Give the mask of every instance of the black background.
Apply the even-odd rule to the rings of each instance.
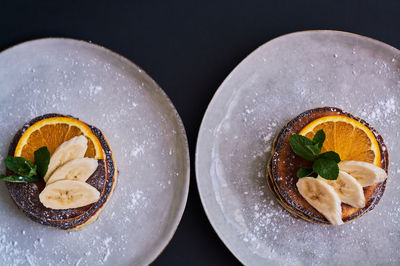
[[[336,1],[332,0],[300,1],[238,1],[234,0],[220,1],[191,1],[187,0],[175,1],[70,1],[6,1],[0,0],[0,50],[27,40],[44,37],[67,37],[86,40],[102,45],[128,58],[144,69],[164,90],[171,99],[178,111],[184,123],[188,137],[191,156],[191,180],[189,196],[185,212],[175,235],[161,255],[155,260],[154,265],[233,265],[239,263],[220,240],[209,223],[202,207],[196,185],[194,169],[194,154],[197,135],[203,114],[215,91],[224,79],[242,59],[256,48],[271,39],[290,32],[317,29],[331,29],[352,32],[375,38],[396,47],[400,48],[400,1]]]

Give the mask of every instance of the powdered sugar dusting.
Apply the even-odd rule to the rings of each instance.
[[[6,156],[9,143],[17,130],[27,121],[39,115],[50,113],[59,113],[74,116],[101,129],[110,145],[119,171],[119,177],[115,191],[97,220],[82,231],[68,232],[49,228],[32,222],[17,208],[10,198],[5,186],[0,186],[0,217],[8,217],[0,224],[0,265],[77,265],[148,264],[156,257],[169,240],[176,227],[183,210],[183,203],[186,199],[188,179],[188,156],[184,132],[176,112],[157,85],[141,70],[108,51],[84,42],[62,39],[44,39],[17,46],[0,54],[0,154],[0,160]],[[0,162],[0,169],[4,169],[4,165]]]
[[[140,144],[142,145],[138,145],[134,147],[132,147],[132,149],[130,153],[131,158],[132,157],[135,157],[141,154],[143,154],[144,150],[144,146],[145,148],[144,144]]]
[[[385,120],[385,123],[395,124],[396,122],[396,117],[399,113],[398,112],[399,104],[398,100],[394,97],[393,97],[383,100],[377,101],[377,103],[371,106],[366,106],[362,109],[361,116],[368,121],[375,124],[384,122]]]
[[[129,196],[131,196],[128,206],[127,204],[127,208],[135,212],[136,213],[138,213],[138,209],[145,208],[146,208],[148,204],[148,201],[142,190],[137,190]]]
[[[104,247],[106,250],[106,251],[102,261],[103,263],[106,262],[109,257],[111,253],[109,246],[110,242],[112,241],[112,237],[110,237],[106,238],[103,242]]]
[[[201,196],[211,220],[217,231],[227,245],[243,263],[256,265],[267,264],[309,265],[342,264],[354,264],[362,262],[396,265],[400,262],[398,247],[400,240],[399,220],[400,216],[400,179],[398,179],[400,155],[396,151],[400,149],[399,127],[400,72],[396,54],[384,48],[372,49],[368,40],[360,39],[353,40],[345,34],[336,33],[297,39],[289,35],[288,39],[277,39],[267,46],[258,50],[239,65],[224,82],[210,105],[203,123],[198,144],[198,165],[210,167],[206,169],[199,168],[197,173]],[[338,227],[315,225],[293,217],[276,202],[267,185],[266,172],[272,141],[280,129],[292,118],[305,110],[326,105],[339,107],[365,120],[383,136],[388,147],[390,155],[389,177],[386,191],[380,202],[373,211],[354,221]],[[297,33],[305,35],[317,33]]]
[[[97,94],[103,90],[104,89],[100,86],[95,86],[91,84],[90,86],[89,84],[89,95],[92,96]]]

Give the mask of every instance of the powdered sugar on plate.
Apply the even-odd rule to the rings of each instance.
[[[158,255],[170,239],[181,217],[186,200],[189,176],[188,151],[184,130],[175,110],[158,85],[142,71],[119,56],[100,47],[83,42],[64,39],[43,39],[22,44],[0,53],[0,160],[6,156],[9,143],[16,132],[25,122],[37,116],[48,113],[59,113],[77,117],[88,124],[92,124],[102,130],[110,145],[119,171],[119,177],[114,193],[97,220],[82,231],[70,232],[49,228],[35,223],[25,216],[13,203],[4,185],[0,184],[0,215],[3,219],[0,225],[0,264],[9,265],[90,265],[113,264],[148,264]],[[5,167],[0,161],[0,173]]]
[[[399,138],[400,118],[400,71],[397,59],[399,52],[392,48],[358,36],[337,32],[322,31],[297,33],[276,39],[258,49],[248,57],[231,73],[218,90],[206,113],[199,135],[196,166],[199,189],[207,213],[215,229],[232,252],[245,264],[278,264],[299,265],[352,264],[363,262],[394,265],[399,263],[400,229],[399,225],[400,209],[400,181],[397,177],[400,170]],[[384,137],[390,153],[389,177],[386,191],[381,201],[373,211],[354,221],[338,227],[315,225],[293,217],[277,203],[266,183],[266,170],[273,139],[282,127],[291,119],[305,110],[322,106],[335,106],[366,120]]]

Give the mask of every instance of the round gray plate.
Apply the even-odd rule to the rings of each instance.
[[[215,230],[230,250],[242,263],[255,265],[270,264],[308,265],[313,264],[354,264],[362,261],[372,264],[400,264],[400,181],[399,177],[400,169],[399,105],[400,93],[400,51],[383,43],[358,35],[334,31],[309,31],[289,34],[270,41],[256,50],[235,68],[218,89],[207,110],[200,129],[196,153],[196,166],[197,182],[204,208]],[[291,119],[305,110],[321,106],[336,106],[366,120],[382,134],[388,146],[391,159],[389,178],[385,194],[377,207],[370,213],[350,223],[337,227],[315,225],[292,217],[273,198],[266,183],[266,167],[270,154],[271,142],[279,130]]]
[[[0,185],[0,264],[63,265],[104,265],[148,264],[156,258],[172,237],[181,218],[187,198],[189,179],[189,162],[188,147],[184,128],[175,109],[166,95],[153,80],[138,67],[126,59],[102,47],[82,41],[55,38],[30,41],[3,51],[0,56],[0,169],[5,169],[2,161],[7,152],[9,143],[16,132],[25,122],[39,115],[53,112],[72,115],[101,129],[108,140],[113,151],[119,171],[118,184],[111,199],[97,221],[80,232],[68,232],[46,227],[33,222],[22,213],[11,200],[4,185]]]

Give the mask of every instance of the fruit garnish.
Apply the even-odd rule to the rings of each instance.
[[[89,126],[81,121],[71,117],[49,117],[41,120],[33,124],[23,133],[18,142],[15,149],[14,156],[22,157],[33,162],[33,154],[36,149],[43,146],[47,146],[52,155],[58,147],[63,143],[76,136],[83,135],[87,138],[87,145],[88,147],[84,156],[86,157],[98,159],[103,159],[104,157],[101,144],[97,137],[93,133]]]
[[[63,142],[60,146],[56,148],[50,159],[49,168],[45,176],[44,177],[44,181],[48,181],[49,178],[58,167],[74,159],[83,158],[85,154],[88,147],[87,143],[88,143],[87,139],[82,135],[71,138],[70,140]]]
[[[365,197],[362,186],[360,184],[354,177],[347,173],[343,171],[339,171],[339,175],[337,180],[328,180],[321,178],[320,179],[328,184],[328,185],[332,186],[342,202],[356,208],[361,208],[365,207]]]
[[[40,193],[39,198],[43,205],[48,208],[57,209],[65,209],[81,207],[96,202],[100,198],[100,194],[98,190],[90,185],[84,182],[77,181],[71,180],[61,180],[47,185],[44,190]]]
[[[342,161],[352,160],[357,161],[362,161],[374,164],[375,165],[381,167],[381,157],[379,145],[373,133],[369,128],[358,121],[347,116],[333,115],[335,116],[328,116],[322,117],[313,121],[304,127],[298,134],[306,137],[312,139],[319,130],[323,130],[326,134],[326,139],[322,148],[322,152],[333,151],[339,154]]]
[[[50,153],[47,147],[45,146],[38,149],[34,152],[34,163],[24,158],[20,157],[15,157],[9,156],[4,159],[4,162],[7,168],[12,171],[15,175],[6,175],[0,174],[0,180],[11,182],[36,182],[42,180],[47,172],[50,159]]]
[[[322,177],[329,180],[336,180],[339,174],[339,169],[338,164],[341,160],[339,154],[333,151],[328,151],[321,153],[323,148],[326,137],[324,130],[317,131],[312,140],[304,136],[296,134],[290,136],[289,141],[291,148],[295,154],[309,161],[313,162],[312,168],[307,168],[301,167],[297,172],[297,177],[302,178],[316,174]]]
[[[341,216],[341,202],[345,203],[355,208],[364,208],[366,203],[363,187],[368,186],[382,182],[387,178],[386,172],[382,169],[370,163],[358,161],[344,161],[339,163],[339,174],[337,180],[329,180],[325,179],[320,176],[316,178],[311,177],[299,178],[296,185],[301,196],[312,206],[317,210],[333,225],[339,225],[343,223]]]
[[[359,161],[355,161],[349,160],[351,161],[343,161],[339,163],[339,169],[346,172],[351,175],[359,182],[362,187],[370,186],[384,181],[387,177],[386,171],[377,166],[370,163]]]
[[[79,135],[64,142],[55,150],[50,159],[48,170],[43,179],[46,183],[46,187],[39,195],[39,200],[45,207],[55,209],[65,209],[81,207],[95,202],[100,198],[100,194],[98,190],[89,184],[85,183],[90,176],[94,173],[98,166],[98,161],[93,158],[83,158],[88,147],[88,141],[85,136]]]
[[[296,184],[296,185],[301,195],[305,198],[307,202],[321,213],[331,224],[335,225],[339,225],[343,224],[342,217],[341,201],[334,188],[318,178],[308,177],[300,178]]]
[[[77,181],[86,182],[89,177],[94,173],[98,166],[98,160],[91,158],[78,158],[80,159],[75,159],[68,162],[56,169],[46,182],[48,184],[54,183],[59,180],[72,180]]]

